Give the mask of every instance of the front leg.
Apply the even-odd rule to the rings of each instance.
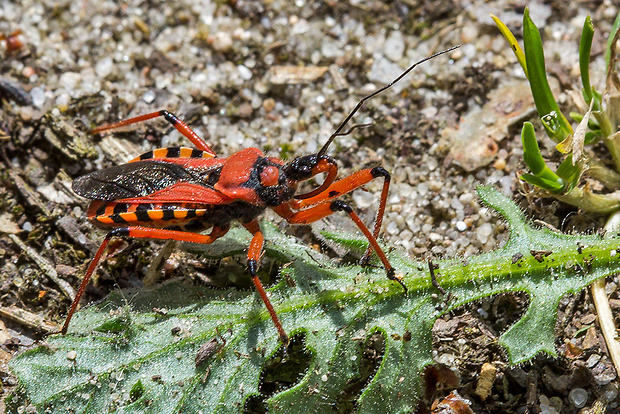
[[[383,186],[381,194],[379,207],[376,216],[372,234],[375,239],[378,238],[385,212],[391,177],[390,173],[381,166],[358,171],[333,183],[322,192],[311,197],[292,201],[291,208],[297,210],[331,200],[357,189],[375,179],[383,177]],[[370,245],[361,259],[361,265],[367,265],[369,261],[372,250]]]
[[[340,200],[335,200],[330,202],[325,202],[301,211],[294,212],[287,203],[273,209],[274,211],[292,224],[307,224],[315,222],[332,214],[337,211],[344,211],[354,222],[368,240],[372,249],[376,252],[384,266],[388,279],[396,281],[401,285],[406,293],[407,289],[401,277],[397,276],[386,255],[379,245],[376,238],[373,234],[348,204]]]

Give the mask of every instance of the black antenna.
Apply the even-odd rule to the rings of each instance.
[[[462,45],[457,45],[429,56],[422,59],[413,64],[408,68],[404,72],[391,82],[372,93],[362,98],[330,137],[317,154],[317,158],[324,156],[329,146],[337,136],[346,135],[341,133],[342,130],[351,118],[353,117],[366,101],[388,89],[403,78],[416,67],[421,64],[440,55],[450,52],[460,47]]]

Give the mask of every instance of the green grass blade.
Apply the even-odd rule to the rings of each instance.
[[[561,142],[573,132],[569,123],[559,108],[547,80],[542,42],[539,31],[529,15],[529,11],[526,7],[524,14],[523,25],[524,46],[528,78],[537,110],[547,133],[555,142]]]
[[[514,53],[527,78],[528,74],[525,55],[523,51],[515,37],[508,27],[496,16],[492,14],[489,14],[502,34],[509,44]]]
[[[583,26],[579,49],[579,61],[581,78],[583,89],[583,94],[587,105],[590,105],[590,101],[592,100],[593,96],[592,88],[590,82],[589,69],[591,50],[592,43],[594,32],[594,28],[590,16],[588,15],[585,20]],[[598,110],[595,107],[594,110]]]
[[[522,129],[522,133],[523,157],[525,162],[532,174],[524,174],[520,177],[529,183],[554,193],[561,192],[564,188],[564,183],[562,179],[548,167],[540,152],[533,125],[529,122],[525,122]]]
[[[620,28],[620,11],[619,11],[616,17],[611,31],[609,35],[606,47],[605,56],[606,67],[609,68],[609,63],[611,56],[611,54],[612,42],[615,37],[616,34]]]

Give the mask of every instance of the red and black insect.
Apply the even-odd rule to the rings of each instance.
[[[371,244],[362,260],[367,259],[374,249],[383,265],[388,278],[397,282],[406,290],[405,285],[392,266],[377,241],[385,210],[391,174],[381,167],[367,168],[336,181],[338,168],[335,160],[326,154],[329,145],[337,136],[346,135],[359,125],[343,133],[345,126],[366,101],[389,88],[421,63],[443,53],[450,52],[451,48],[416,62],[392,82],[360,100],[356,106],[317,153],[296,158],[289,162],[267,156],[257,148],[244,149],[224,158],[218,158],[212,148],[183,122],[170,112],[164,110],[128,119],[92,130],[94,134],[162,116],[194,144],[195,148],[176,147],[155,149],[139,156],[128,163],[96,171],[76,179],[72,189],[78,194],[92,200],[87,212],[89,218],[96,226],[113,229],[106,236],[89,266],[60,333],[65,334],[82,295],[106,248],[113,237],[147,238],[209,244],[226,234],[233,221],[239,221],[253,236],[247,254],[247,267],[257,290],[265,304],[283,343],[288,343],[288,337],[257,275],[264,241],[257,218],[269,207],[291,224],[309,224],[341,210],[351,218]],[[380,202],[372,232],[361,220],[352,207],[337,198],[377,178],[383,178],[383,185]],[[323,183],[309,193],[297,194],[298,184],[322,173],[326,175]],[[209,234],[198,233],[209,228]]]

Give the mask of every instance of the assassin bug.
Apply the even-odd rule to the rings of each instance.
[[[283,344],[288,344],[288,337],[257,275],[264,240],[257,218],[269,207],[291,224],[309,224],[339,211],[345,212],[369,241],[369,247],[362,259],[367,260],[374,249],[383,265],[388,278],[397,282],[407,291],[402,279],[398,276],[377,241],[385,210],[391,176],[383,167],[366,168],[336,181],[338,167],[334,159],[326,155],[328,147],[336,137],[349,134],[352,130],[363,125],[357,125],[342,133],[345,126],[366,101],[388,89],[420,64],[434,57],[452,51],[456,46],[420,60],[412,65],[393,81],[361,99],[317,153],[298,157],[289,162],[266,156],[257,148],[244,149],[224,158],[218,158],[212,148],[187,125],[170,112],[162,110],[93,129],[90,133],[95,134],[162,116],[197,148],[176,147],[154,149],[124,164],[99,170],[73,180],[73,190],[78,194],[92,200],[86,214],[93,224],[103,228],[112,228],[102,242],[88,268],[60,332],[65,334],[82,295],[106,248],[113,237],[158,239],[210,244],[228,232],[232,221],[238,221],[253,235],[247,254],[247,267],[256,288],[267,308]],[[372,233],[350,206],[337,198],[378,178],[384,178],[380,202]],[[322,173],[326,174],[324,182],[310,192],[296,195],[298,184]],[[208,234],[197,233],[211,228]]]

